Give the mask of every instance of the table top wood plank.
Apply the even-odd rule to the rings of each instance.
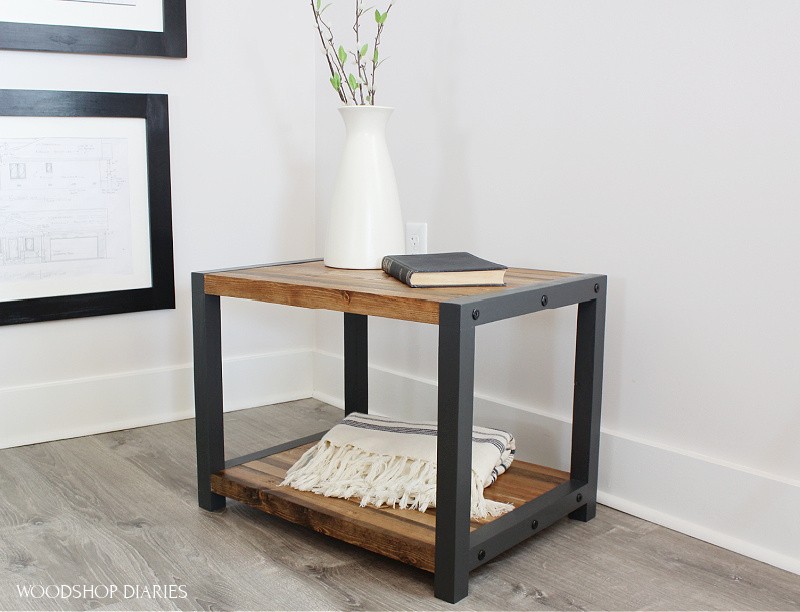
[[[539,285],[581,275],[573,273],[517,268],[509,268],[505,277],[506,285],[502,287],[483,286],[471,287],[411,288],[380,270],[345,270],[327,267],[320,261],[298,263],[205,273],[205,290],[207,294],[315,309],[322,309],[437,324],[440,304],[464,297],[501,293],[508,290]]]

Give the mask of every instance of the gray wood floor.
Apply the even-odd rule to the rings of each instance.
[[[800,576],[794,575],[602,506],[596,519],[586,524],[564,520],[472,573],[469,597],[453,607],[432,597],[432,575],[336,541],[232,502],[223,513],[206,513],[195,505],[194,421],[180,422],[0,451],[0,609],[106,609],[309,610],[313,609],[536,610],[608,609],[617,610],[800,610]],[[341,417],[340,411],[312,399],[225,415],[229,456],[236,456],[328,427]],[[93,598],[19,596],[20,586],[93,585],[99,590]],[[154,585],[180,585],[188,597],[153,597]],[[150,597],[127,597],[137,587],[148,587]],[[120,589],[112,598],[105,597],[105,586]]]

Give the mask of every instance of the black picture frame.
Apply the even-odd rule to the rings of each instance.
[[[187,58],[186,0],[161,0],[162,4],[164,26],[163,31],[155,32],[133,30],[72,26],[4,22],[0,21],[0,49],[59,52],[64,53],[106,54],[125,55],[152,56]]]
[[[0,325],[5,325],[175,308],[174,269],[173,257],[168,102],[168,96],[163,94],[102,93],[64,91],[0,90],[0,116],[23,117],[78,117],[141,118],[145,120],[146,158],[151,287],[57,296],[30,298],[0,302]]]

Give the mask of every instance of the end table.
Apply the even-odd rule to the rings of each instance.
[[[512,268],[507,271],[505,287],[463,287],[412,289],[378,270],[342,270],[326,267],[318,259],[192,274],[198,496],[200,507],[212,511],[225,508],[226,498],[235,499],[287,520],[433,572],[435,597],[454,603],[467,596],[469,572],[565,516],[586,522],[595,516],[596,508],[606,293],[606,276]],[[220,296],[307,308],[344,312],[345,412],[368,412],[367,316],[376,316],[439,325],[438,386],[437,508],[426,513],[388,508],[360,508],[357,503],[278,486],[290,465],[325,432],[226,461],[224,455]],[[470,521],[471,434],[473,423],[475,328],[486,323],[578,304],[570,472],[518,461],[486,492],[486,497],[515,503],[515,510],[491,521]]]

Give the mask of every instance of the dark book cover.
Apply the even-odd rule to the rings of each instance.
[[[467,252],[442,253],[407,255],[391,255],[383,258],[382,267],[386,273],[412,287],[488,285],[503,285],[503,275],[507,267],[475,256]],[[425,279],[421,284],[413,282],[415,274]]]

